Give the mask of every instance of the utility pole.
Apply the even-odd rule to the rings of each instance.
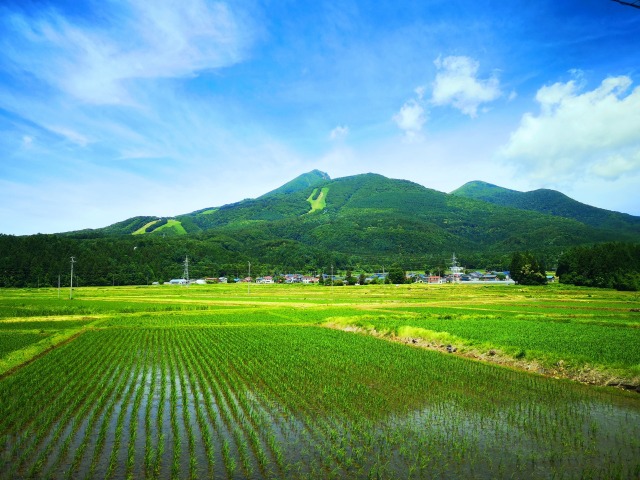
[[[60,290],[61,280],[61,276],[59,273],[58,280],[58,299],[60,299]]]
[[[70,258],[71,266],[70,285],[70,295],[69,299],[71,300],[73,297],[73,270],[75,261],[75,257],[73,256],[71,257]]]
[[[252,263],[248,262],[248,294],[250,294],[251,274],[251,264]]]

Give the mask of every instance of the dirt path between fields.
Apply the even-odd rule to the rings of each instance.
[[[49,353],[54,350],[70,343],[84,333],[87,329],[81,329],[80,331],[76,332],[69,337],[49,347],[23,362],[10,368],[6,371],[0,374],[0,381],[32,363],[48,354]]]
[[[497,348],[486,351],[482,351],[466,347],[462,350],[454,345],[440,343],[420,338],[404,337],[382,333],[374,329],[365,329],[351,325],[346,326],[327,323],[323,327],[365,335],[370,335],[390,342],[401,343],[414,348],[421,348],[466,358],[473,360],[502,366],[557,379],[567,379],[589,385],[613,387],[635,392],[640,394],[640,377],[626,378],[613,373],[586,365],[579,368],[567,368],[561,360],[552,368],[543,365],[536,360],[515,358],[502,352]]]

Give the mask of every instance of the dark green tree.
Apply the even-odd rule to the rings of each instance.
[[[511,278],[521,285],[543,285],[547,283],[544,265],[530,252],[515,252],[512,256],[510,267]]]
[[[358,282],[357,281],[355,277],[353,277],[352,272],[351,270],[347,270],[345,279],[345,283],[348,285],[354,285]]]
[[[405,271],[399,266],[395,265],[390,268],[388,275],[388,279],[389,283],[396,284],[401,284],[405,283],[406,277]]]

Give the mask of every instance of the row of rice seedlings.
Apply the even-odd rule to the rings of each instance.
[[[232,432],[239,454],[242,468],[245,476],[251,477],[254,471],[249,452],[250,446],[247,441],[247,437],[244,412],[239,409],[235,397],[234,392],[239,386],[227,383],[222,390],[223,395],[227,403],[231,409],[231,413],[234,419],[234,426]],[[186,344],[183,353],[190,355],[192,344],[188,337],[191,332],[185,332],[184,340]],[[260,447],[255,445],[251,445],[254,449]],[[224,380],[229,381],[226,377]]]
[[[268,405],[271,411],[277,406],[279,419],[289,419],[287,428],[282,428],[283,431],[291,431],[298,443],[302,441],[301,449],[318,450],[321,458],[328,458],[327,452],[322,452],[324,435],[317,430],[317,421],[303,423],[300,419],[310,419],[313,415],[304,415],[304,406],[296,402],[294,410],[289,411],[286,402],[278,401],[275,406],[273,402]],[[260,343],[264,337],[256,337],[252,335],[237,337],[238,330],[225,332],[225,347],[235,346],[234,350],[226,347],[225,351],[227,355],[237,349],[238,345],[243,344],[247,358],[251,358],[255,361],[259,356],[256,350],[260,348]],[[259,383],[261,388],[271,390],[268,382],[273,364],[259,367],[259,372],[255,375],[251,372],[244,376],[244,384],[253,384],[257,387]],[[269,428],[270,433],[267,438],[267,444],[275,457],[280,470],[284,470],[282,449]],[[245,358],[235,358],[237,365],[242,365],[243,369],[234,369],[234,373],[242,377],[242,372],[249,366]],[[289,401],[304,392],[297,391],[286,394]],[[275,422],[275,414],[273,424],[283,422]],[[275,394],[274,399],[279,397]]]
[[[217,369],[217,365],[212,365],[209,363],[205,364],[206,372],[201,379],[206,380],[203,384],[206,384],[213,398],[223,424],[225,429],[220,428],[221,433],[220,437],[222,440],[222,457],[225,469],[228,476],[233,477],[236,473],[238,465],[233,454],[232,455],[230,440],[233,437],[231,433],[236,421],[232,416],[227,399],[223,396],[223,389],[219,383],[220,379],[216,372],[212,372],[212,367]],[[191,365],[198,366],[197,362]],[[233,445],[236,449],[240,447]],[[209,411],[213,410],[210,407]]]
[[[181,455],[181,438],[178,423],[178,387],[176,382],[177,374],[175,363],[175,345],[172,345],[167,355],[168,372],[170,379],[170,410],[171,430],[173,442],[172,443],[173,448],[172,452],[171,477],[176,478],[180,476],[181,472],[181,467],[180,463]]]
[[[133,354],[129,368],[134,370],[129,378],[129,383],[126,391],[119,406],[119,412],[116,420],[113,444],[109,457],[106,471],[105,478],[110,478],[115,475],[116,469],[121,462],[119,458],[122,441],[122,436],[124,429],[127,412],[127,408],[135,394],[142,379],[144,378],[142,372],[143,368],[141,362],[133,360],[138,356],[136,350],[134,356]],[[124,333],[129,336],[129,331]]]
[[[88,474],[87,475],[88,478],[95,478],[98,466],[103,460],[104,449],[107,433],[111,427],[113,422],[113,416],[116,406],[122,406],[122,401],[125,394],[125,391],[132,381],[134,351],[130,349],[124,352],[120,362],[123,370],[124,381],[119,384],[105,413],[102,419]]]
[[[213,428],[213,432],[221,448],[221,456],[223,461],[224,467],[228,474],[233,474],[237,466],[235,460],[231,455],[230,447],[228,439],[230,435],[228,428],[230,428],[233,422],[225,403],[221,396],[220,388],[216,382],[217,376],[207,369],[208,365],[203,365],[201,362],[195,361],[193,355],[188,355],[186,359],[186,366],[190,372],[195,371],[196,373],[198,388],[201,392],[203,402],[208,421]],[[201,358],[208,358],[208,352],[195,351],[195,356]],[[210,468],[214,468],[213,452],[209,453],[210,461]]]
[[[317,450],[323,449],[323,435],[318,430],[318,421],[313,422],[308,422],[304,428],[300,428],[301,424],[298,423],[298,435],[302,434],[301,440],[304,439],[306,446],[303,446],[302,449],[307,448],[311,449],[311,445],[315,445]],[[292,413],[291,418],[297,417],[296,424],[302,418],[310,418],[300,414],[300,412],[305,410],[304,404],[296,403],[297,414]],[[245,347],[251,349],[257,346],[252,342],[248,342],[247,338],[241,337],[244,339],[239,342],[233,341],[234,344],[242,343],[249,344]],[[263,371],[261,376],[263,381],[269,382],[266,377],[269,377],[271,367],[265,366],[266,371]],[[272,439],[271,445],[277,457],[282,457],[279,447]],[[290,392],[286,395],[290,400],[301,392]],[[253,359],[258,358],[250,353],[247,357]],[[242,371],[246,369],[248,363],[244,363]],[[321,458],[326,458],[326,455],[321,454]],[[238,333],[235,330],[233,334]],[[259,356],[259,352],[255,353]],[[236,374],[240,373],[237,370]]]
[[[139,412],[146,389],[146,379],[149,374],[150,367],[149,362],[149,351],[146,344],[149,336],[146,331],[142,339],[146,343],[140,346],[139,355],[143,358],[139,359],[142,365],[141,383],[137,386],[136,393],[133,399],[133,403],[129,419],[129,439],[128,443],[126,465],[126,478],[131,479],[135,477],[134,471],[136,455],[136,441],[138,436],[139,424]]]
[[[166,343],[166,333],[162,330],[154,331],[158,338],[156,345],[157,349],[155,359],[156,366],[159,370],[160,382],[160,390],[158,402],[158,407],[155,415],[156,419],[155,426],[155,430],[158,436],[156,445],[156,449],[148,476],[154,478],[160,477],[165,448],[165,434],[163,430],[165,412],[165,408],[167,385],[167,366],[165,360],[165,352],[167,348]]]
[[[153,402],[155,397],[157,377],[157,373],[156,369],[158,368],[160,350],[159,345],[159,336],[163,332],[153,331],[146,333],[149,337],[148,347],[150,351],[147,356],[148,361],[150,364],[150,381],[149,390],[146,398],[145,413],[144,417],[145,439],[144,472],[146,477],[151,477],[153,473],[154,450],[153,445],[153,423],[152,419],[153,407]],[[157,434],[161,434],[161,430],[157,430]]]
[[[103,379],[103,381],[98,383],[99,387],[97,391],[98,395],[92,400],[93,409],[85,420],[84,434],[81,439],[78,446],[75,450],[75,454],[67,471],[67,478],[74,478],[82,460],[86,449],[93,434],[93,427],[104,414],[109,400],[114,394],[114,390],[118,389],[122,382],[123,386],[127,379],[124,369],[120,367],[122,359],[119,358],[114,367],[115,373],[111,378]]]
[[[57,406],[60,402],[65,403],[67,398],[64,390],[80,384],[83,379],[72,375],[73,366],[78,365],[78,358],[84,354],[82,350],[69,346],[64,348],[64,355],[54,352],[47,357],[47,361],[37,362],[37,368],[33,365],[13,375],[3,379],[0,389],[0,402],[5,408],[5,415],[0,417],[0,432],[12,431],[23,431],[29,428],[29,424],[39,418],[38,414],[41,413],[41,405],[45,404],[50,407]],[[55,389],[40,388],[52,379],[57,378],[64,387]],[[29,395],[29,402],[24,402],[23,396],[27,391]],[[82,340],[90,343],[96,337],[89,337]],[[85,364],[79,367],[87,368]],[[108,346],[102,345],[103,350]]]
[[[334,468],[338,461],[336,455],[331,452],[326,440],[328,431],[333,427],[329,424],[337,419],[318,414],[317,404],[310,403],[310,392],[304,388],[300,389],[290,388],[288,380],[275,378],[282,373],[291,373],[283,353],[269,350],[269,353],[276,353],[275,358],[270,358],[269,364],[265,364],[263,373],[260,378],[273,388],[277,387],[280,391],[278,395],[280,403],[292,405],[294,409],[292,414],[298,422],[302,422],[303,428],[298,433],[309,439],[301,449],[303,456],[309,455],[319,460],[326,470]],[[255,359],[260,357],[260,351],[264,346],[265,336],[253,335],[253,330],[245,330],[240,331],[236,330],[225,332],[225,344],[236,347],[242,345],[243,357]],[[307,459],[305,463],[312,465],[316,460]],[[306,376],[305,371],[298,371],[298,375]],[[238,358],[238,364],[243,365],[242,359]],[[273,445],[278,450],[277,445]]]
[[[79,395],[67,397],[65,402],[59,401],[43,412],[36,413],[33,424],[22,432],[22,438],[31,440],[27,446],[22,442],[17,442],[14,448],[21,452],[20,458],[12,464],[14,469],[23,469],[37,454],[37,450],[53,430],[57,421],[64,410],[71,413],[71,424],[66,427],[67,436],[60,448],[60,457],[65,456],[76,433],[81,427],[86,413],[92,406],[92,402],[100,393],[99,386],[92,372],[99,367],[99,363],[92,364],[92,369],[88,370],[81,364],[71,367],[78,375],[78,380],[74,383],[78,388]],[[40,388],[55,391],[58,387],[56,369]],[[116,375],[115,361],[105,374],[109,380]],[[41,448],[46,450],[46,446]]]
[[[195,434],[194,434],[189,405],[190,400],[193,398],[192,393],[187,390],[187,382],[185,376],[183,361],[184,351],[183,353],[184,345],[179,341],[181,356],[176,362],[176,369],[180,384],[180,389],[182,401],[182,418],[187,438],[189,457],[189,477],[193,479],[197,478],[197,462],[195,442]],[[185,332],[180,332],[182,337]]]
[[[233,414],[243,431],[241,440],[239,431],[233,431],[237,441],[244,442],[249,449],[241,448],[241,451],[250,450],[262,475],[266,475],[266,469],[271,460],[268,451],[268,443],[260,438],[261,432],[266,438],[272,427],[271,422],[258,422],[258,417],[255,409],[246,400],[244,393],[249,385],[255,382],[258,378],[247,379],[228,369],[223,369],[218,376],[226,381],[228,386],[224,390]],[[191,339],[193,348],[198,349],[202,347],[203,343],[202,335],[198,335],[197,339]],[[272,454],[278,468],[282,469],[282,458],[274,450]],[[247,464],[247,456],[243,457],[241,452],[241,461]],[[198,358],[208,358],[199,353]],[[245,469],[249,469],[251,465],[246,465]]]
[[[33,456],[37,456],[31,468],[35,475],[43,468],[52,449],[80,404],[84,400],[81,393],[85,387],[83,383],[75,382],[60,388],[67,397],[65,402],[61,402],[61,397],[57,397],[55,401],[48,404],[46,408],[34,414],[33,423],[22,432],[23,438],[31,439],[31,444],[27,446],[22,443],[16,443],[15,449],[21,449],[24,459],[32,460]],[[50,383],[57,378],[56,371],[48,370],[50,375],[47,379],[43,379],[44,384],[39,385],[42,390],[53,391],[58,389]],[[96,365],[92,364],[76,366],[80,375],[85,375]],[[20,405],[14,405],[7,406],[7,413],[19,414],[22,409]],[[18,394],[13,400],[21,401]],[[15,463],[15,468],[20,467],[19,461]]]
[[[227,397],[223,398],[224,405],[237,405],[231,409],[235,416],[230,420],[231,422],[240,420],[244,424],[249,423],[245,428],[253,452],[256,458],[261,473],[266,474],[264,470],[269,462],[269,458],[260,441],[259,436],[255,431],[265,434],[267,438],[267,443],[279,470],[283,468],[282,461],[282,457],[279,445],[274,441],[269,442],[269,438],[276,440],[271,432],[272,422],[264,422],[261,429],[250,424],[251,414],[248,407],[238,400],[238,396],[243,392],[244,388],[232,388],[235,398],[229,399],[229,388],[220,386],[216,388],[219,394],[223,392],[227,393]],[[203,340],[199,335],[198,340],[193,342],[193,346],[199,359],[211,358],[211,353],[216,354],[221,354],[215,347],[217,343],[212,342],[204,352],[203,346],[206,341],[206,336]],[[211,375],[219,381],[227,379],[228,369],[219,369],[215,357],[209,361],[208,367],[214,370]],[[256,377],[250,380],[240,379],[240,385],[251,384],[259,379]],[[236,431],[236,438],[239,433]]]
[[[67,456],[72,445],[76,440],[76,432],[78,431],[80,422],[83,419],[89,404],[85,404],[88,406],[77,412],[70,425],[64,430],[68,433],[62,444],[58,449],[57,454],[57,458],[53,459],[49,472],[58,472],[65,463]],[[102,362],[107,361],[111,365],[117,365],[118,361],[116,360],[117,354],[115,348],[113,351],[113,357],[101,358],[98,364],[98,371],[102,366]],[[90,401],[92,398],[85,398]]]
[[[239,402],[237,398],[237,392],[245,388],[241,380],[236,378],[229,378],[227,369],[220,369],[217,362],[211,361],[206,363],[211,372],[207,377],[215,382],[215,387],[210,383],[217,404],[222,414],[222,419],[228,427],[226,441],[223,445],[225,455],[230,446],[229,442],[232,438],[237,450],[244,475],[252,475],[256,465],[262,476],[266,474],[265,468],[268,462],[268,458],[263,446],[249,421],[247,412]],[[206,352],[202,351],[203,342],[199,334],[196,339],[190,332],[187,342],[190,347],[184,350],[188,352],[194,351],[196,356],[200,359],[209,358],[213,348],[209,348]]]
[[[87,385],[83,385],[83,387],[79,392],[80,397],[74,401],[74,403],[68,407],[69,417],[62,423],[63,427],[64,439],[60,438],[60,445],[54,449],[54,454],[51,459],[49,471],[53,472],[58,471],[68,462],[67,458],[73,446],[78,443],[78,433],[86,423],[86,418],[100,393],[99,386],[94,383],[94,389],[87,391],[86,389]],[[116,376],[118,370],[113,361],[113,367],[104,372],[107,382]],[[95,370],[100,369],[101,365],[99,362]],[[49,441],[48,445],[53,446],[53,442]]]
[[[5,441],[5,451],[9,452],[8,457],[15,460],[18,453],[29,447],[25,442],[34,441],[33,430],[41,430],[48,425],[53,425],[61,410],[64,406],[60,400],[62,395],[72,393],[84,387],[77,382],[70,382],[59,388],[42,388],[49,385],[59,367],[58,363],[44,363],[42,368],[29,367],[27,372],[23,371],[12,377],[5,379],[1,384],[0,392],[3,408],[3,426],[2,430]],[[47,392],[54,397],[44,410],[38,402],[39,397],[43,397],[43,392]],[[34,388],[34,401],[29,401],[24,395]],[[34,376],[39,380],[38,385],[34,384]],[[64,403],[69,403],[67,398]]]
[[[186,345],[182,345],[184,368],[186,371],[192,396],[196,418],[202,440],[204,443],[204,453],[207,462],[208,474],[210,477],[214,477],[215,459],[214,447],[212,439],[212,433],[208,425],[208,421],[212,422],[214,429],[216,420],[215,415],[211,416],[211,408],[207,410],[208,400],[205,396],[206,394],[203,390],[202,371],[194,358],[192,346],[187,341]],[[187,336],[183,334],[183,339]],[[209,419],[206,418],[208,413]]]

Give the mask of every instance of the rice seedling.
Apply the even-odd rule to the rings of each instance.
[[[604,345],[584,358],[622,366],[633,363],[636,353],[610,343],[639,322],[626,309],[624,295],[605,295],[591,306],[558,290],[530,298],[530,290],[509,297],[505,290],[455,290],[355,289],[340,293],[341,305],[327,302],[322,289],[258,290],[250,301],[226,286],[223,294],[208,300],[213,289],[186,291],[153,290],[146,298],[139,289],[87,289],[77,305],[103,317],[82,323],[83,334],[0,380],[0,398],[4,414],[0,419],[0,454],[6,463],[0,478],[30,477],[143,478],[223,477],[282,478],[372,478],[493,477],[635,478],[640,470],[640,402],[636,396],[547,378],[357,334],[324,328],[325,321],[386,330],[390,335],[408,327],[444,332],[468,341],[506,343],[526,351],[525,358],[561,350],[558,337],[585,334],[584,345],[564,349],[575,361],[598,331]],[[55,310],[60,318],[77,314],[57,306],[52,298],[38,304],[22,293],[10,301],[5,313],[18,307],[28,314],[0,319],[0,335],[35,333],[27,324],[40,324],[45,333],[55,331],[55,323],[35,314]],[[570,317],[565,305],[580,305],[579,316]],[[540,314],[545,301],[554,306]],[[558,338],[543,337],[556,330]]]

